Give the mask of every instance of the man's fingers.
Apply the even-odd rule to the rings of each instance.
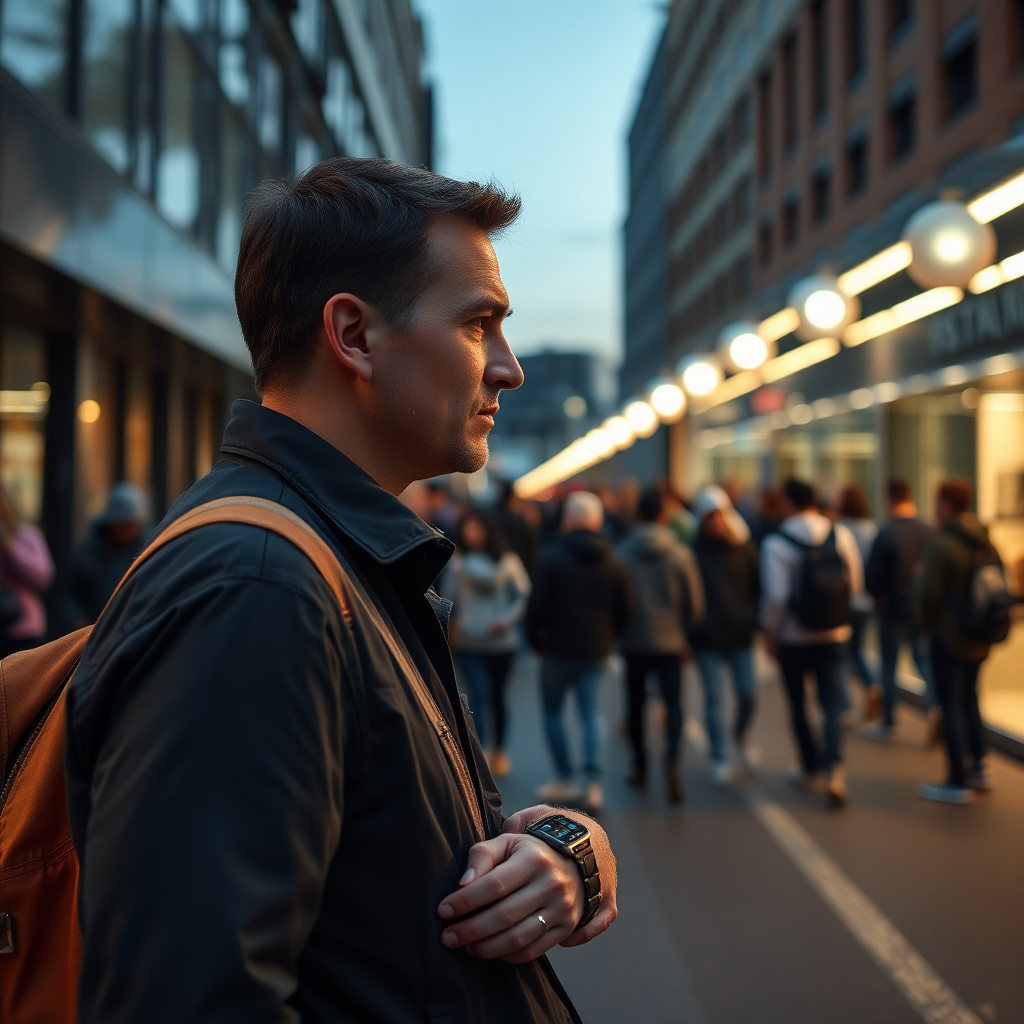
[[[536,921],[537,914],[546,912],[545,908],[553,901],[549,886],[536,882],[522,888],[496,903],[447,927],[441,937],[443,943],[450,948],[468,946],[515,928],[523,921],[531,917]]]
[[[613,923],[617,916],[617,907],[614,900],[605,900],[595,916],[585,927],[571,932],[567,937],[560,942],[562,946],[568,948],[586,943],[606,930]]]
[[[440,906],[439,913],[443,918],[452,919],[464,916],[492,904],[517,891],[528,883],[537,870],[534,860],[525,851],[519,851],[506,860],[502,861],[484,873],[478,872],[473,879],[462,885],[458,891],[447,896]]]

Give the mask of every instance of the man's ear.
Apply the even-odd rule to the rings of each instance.
[[[349,293],[339,293],[331,297],[324,306],[323,321],[328,342],[338,362],[364,382],[372,380],[372,347],[369,339],[374,332],[379,316],[374,309],[357,297]]]

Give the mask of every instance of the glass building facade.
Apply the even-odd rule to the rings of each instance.
[[[412,165],[431,164],[431,94],[424,78],[422,28],[406,0],[0,0],[0,478],[23,518],[41,524],[59,562],[104,504],[111,483],[125,478],[142,487],[158,519],[176,496],[212,465],[232,399],[252,394],[249,362],[234,313],[232,282],[246,195],[259,180],[291,176],[330,154],[379,155]]]

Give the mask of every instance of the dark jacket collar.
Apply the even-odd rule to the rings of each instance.
[[[440,532],[429,525],[328,442],[293,419],[250,401],[240,400],[233,403],[232,416],[225,429],[221,451],[265,464],[305,496],[346,537],[383,565],[389,566],[399,561],[424,574],[423,591],[428,588],[449,559],[454,547]]]

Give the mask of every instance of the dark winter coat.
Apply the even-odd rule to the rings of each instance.
[[[160,550],[130,579],[98,624],[68,693],[66,765],[70,819],[81,866],[80,915],[84,939],[80,1009],[81,1023],[244,1022],[248,1024],[422,1024],[453,1021],[562,1024],[577,1020],[546,958],[519,966],[444,948],[437,906],[457,885],[475,838],[472,818],[430,721],[361,603],[351,601],[352,623],[346,623],[325,581],[299,549],[274,533],[244,525],[220,524],[197,529]],[[333,549],[364,598],[390,620],[464,752],[490,837],[501,831],[500,802],[458,695],[442,622],[449,606],[430,589],[453,546],[324,440],[286,416],[240,401],[223,437],[222,460],[175,504],[167,520],[213,498],[249,494],[279,502],[308,522]]]
[[[526,623],[529,642],[541,654],[564,658],[599,660],[607,657],[628,624],[632,606],[630,587],[625,565],[605,537],[587,530],[578,530],[559,536],[544,549],[535,570],[533,588],[527,610]]]
[[[915,517],[893,517],[881,528],[873,544],[865,569],[866,590],[876,599],[879,613],[901,623],[911,623],[914,617],[914,594],[915,580],[922,567],[926,549],[935,532],[935,528]]]
[[[691,638],[694,646],[723,652],[751,647],[757,622],[760,597],[760,574],[758,549],[751,540],[736,544],[699,533],[693,548],[704,585],[706,608],[703,622]]]

